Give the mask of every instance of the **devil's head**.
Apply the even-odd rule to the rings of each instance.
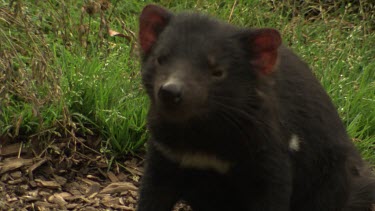
[[[157,116],[173,122],[185,121],[192,118],[200,118],[212,113],[231,112],[240,114],[246,106],[259,106],[260,89],[259,80],[271,77],[277,66],[278,54],[278,49],[281,44],[280,34],[275,29],[240,29],[228,24],[220,22],[203,15],[190,13],[173,14],[165,9],[154,5],[148,5],[143,10],[140,17],[139,39],[142,53],[142,75],[143,83],[150,98],[152,112]]]

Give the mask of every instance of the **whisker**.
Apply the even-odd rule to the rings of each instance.
[[[239,131],[242,136],[248,139],[250,139],[248,132],[247,134],[240,122],[235,118],[229,114],[225,111],[222,111],[222,112],[218,114],[225,122],[226,124],[230,124],[233,127]]]
[[[226,100],[233,101],[234,99],[236,100],[247,101],[251,99],[251,100],[255,100],[257,96],[257,95],[253,94],[255,95],[247,95],[246,97],[242,97],[242,98],[238,96],[235,97],[231,96],[225,96],[215,95],[209,96],[213,99],[222,100]]]
[[[243,128],[242,124],[239,123],[240,119],[242,119],[248,122],[251,122],[255,124],[259,124],[263,127],[267,127],[268,131],[272,132],[276,132],[275,129],[266,122],[252,114],[246,111],[239,108],[216,101],[212,101],[218,108],[219,111],[222,112],[233,121],[235,121],[237,126],[241,128]],[[261,135],[265,138],[267,138],[268,134],[261,133]],[[227,111],[230,111],[234,113],[230,113]]]

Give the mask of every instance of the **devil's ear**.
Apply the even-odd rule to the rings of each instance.
[[[155,43],[159,35],[163,30],[168,23],[172,15],[169,11],[159,6],[150,4],[144,7],[140,16],[139,21],[139,39],[142,50],[145,55],[149,53],[150,50]]]
[[[277,30],[268,28],[263,28],[261,29],[257,29],[246,32],[243,36],[245,42],[243,44],[250,54],[250,61],[252,66],[253,66],[262,73],[267,75],[273,72],[277,63],[278,57],[278,49],[282,42],[280,34]]]

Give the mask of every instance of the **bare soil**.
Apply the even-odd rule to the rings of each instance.
[[[90,141],[76,138],[74,141],[55,141],[46,146],[39,149],[36,146],[25,148],[23,142],[18,142],[1,140],[0,153],[0,210],[96,210],[135,210],[136,204],[138,197],[138,189],[143,170],[144,156],[144,152],[134,155],[125,157],[123,161],[110,162],[106,157],[89,146],[98,141]],[[178,203],[174,210],[186,211],[191,209],[182,203]]]

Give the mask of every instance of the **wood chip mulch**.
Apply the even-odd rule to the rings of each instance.
[[[78,148],[71,150],[72,146],[68,146],[66,142],[55,142],[39,152],[35,154],[35,148],[23,149],[21,142],[8,144],[1,143],[0,150],[0,210],[38,210],[42,211],[57,210],[104,210],[108,211],[113,210],[135,210],[136,204],[138,197],[138,189],[143,170],[143,153],[140,155],[129,156],[121,162],[119,161],[110,163],[104,156],[94,150],[90,149],[82,142]],[[192,210],[187,206],[179,202],[175,207],[174,211],[187,211]]]

